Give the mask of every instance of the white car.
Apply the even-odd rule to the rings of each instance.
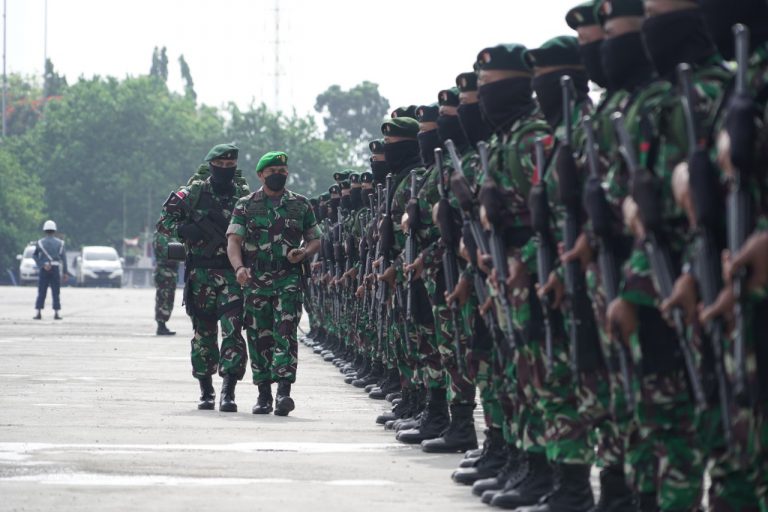
[[[76,282],[78,286],[110,286],[118,288],[122,286],[123,270],[123,260],[114,248],[105,246],[85,246],[75,260],[76,272]]]
[[[26,246],[23,252],[15,258],[20,262],[19,269],[19,281],[21,285],[25,285],[36,284],[38,279],[39,270],[33,257],[36,245],[32,243]]]

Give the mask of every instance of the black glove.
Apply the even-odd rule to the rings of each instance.
[[[194,223],[188,223],[181,226],[178,230],[180,237],[186,241],[193,242],[199,241],[205,239],[205,233]]]

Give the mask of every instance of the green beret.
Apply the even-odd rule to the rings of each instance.
[[[559,36],[546,41],[540,48],[528,50],[525,55],[526,60],[531,67],[570,66],[582,66],[579,49],[578,38],[571,36]]]
[[[411,105],[406,107],[399,107],[392,111],[390,117],[393,118],[403,118],[401,117],[415,118],[417,113],[415,113],[417,106],[415,105]]]
[[[339,195],[340,193],[340,189],[339,185],[335,184],[333,185],[331,185],[328,190],[330,195]]]
[[[372,154],[381,154],[385,153],[383,148],[384,144],[383,140],[379,139],[368,142],[370,143],[369,144],[369,148]]]
[[[312,197],[314,198],[309,198],[310,205],[311,204],[314,208],[314,206],[318,206],[319,202],[318,198],[316,198]]]
[[[350,183],[354,184],[358,184],[360,183],[361,173],[359,172],[352,172],[349,177]]]
[[[443,90],[438,93],[438,102],[440,106],[450,106],[457,107],[459,104],[459,89],[456,87],[450,87],[452,88]]]
[[[576,30],[580,27],[599,24],[595,16],[595,6],[596,2],[594,0],[590,0],[570,9],[566,15],[565,20],[571,29]]]
[[[259,160],[256,166],[256,173],[262,172],[264,168],[272,166],[283,166],[287,165],[288,158],[286,153],[277,151],[279,152],[269,152],[262,156]]]
[[[460,92],[464,92],[477,91],[477,75],[474,71],[472,72],[467,72],[459,74],[456,78],[456,85]]]
[[[605,24],[608,20],[620,17],[643,17],[645,14],[643,0],[597,0],[595,3],[595,15],[600,24]]]
[[[436,122],[439,115],[439,108],[437,104],[433,104],[429,105],[424,105],[417,108],[416,113],[416,119],[420,122]]]
[[[362,184],[363,183],[372,183],[373,181],[373,176],[372,172],[368,171],[362,173],[360,179]]]
[[[342,171],[338,171],[333,174],[333,176],[334,180],[338,182],[349,178],[349,175],[353,172],[350,170],[346,170]]]
[[[382,134],[386,136],[396,136],[412,138],[416,139],[419,129],[419,125],[416,119],[409,117],[400,117],[385,120],[381,127]]]
[[[321,194],[320,194],[319,198],[320,202],[328,202],[330,199],[331,198],[329,193],[325,192]]]
[[[230,160],[238,158],[238,154],[239,148],[233,144],[230,143],[226,144],[219,144],[213,147],[207,154],[204,161],[209,162],[213,160],[219,159],[223,159]]]
[[[345,179],[339,182],[339,185],[342,190],[349,190],[351,187],[351,183],[350,181]]]
[[[526,51],[526,47],[520,44],[500,44],[496,46],[483,49],[478,53],[476,61],[478,70],[509,70],[530,73],[530,68],[524,57]]]

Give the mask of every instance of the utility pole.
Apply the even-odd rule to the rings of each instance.
[[[280,11],[279,0],[275,0],[275,49],[274,47],[275,52],[274,57],[275,57],[274,66],[274,108],[276,112],[279,110],[280,77]]]
[[[6,38],[7,26],[6,22],[7,12],[7,0],[3,0],[3,80],[2,103],[2,136],[4,141],[7,130],[6,108],[7,94],[7,85],[6,62],[6,44],[7,36]]]
[[[44,59],[43,76],[44,80],[43,85],[43,100],[45,101],[48,95],[47,87],[48,81],[48,77],[46,71],[48,58],[47,55],[47,38],[48,0],[44,0]]]

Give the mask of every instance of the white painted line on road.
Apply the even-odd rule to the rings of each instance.
[[[84,404],[78,404],[56,403],[34,403],[33,406],[44,407],[61,407],[84,408],[88,408],[92,407]]]

